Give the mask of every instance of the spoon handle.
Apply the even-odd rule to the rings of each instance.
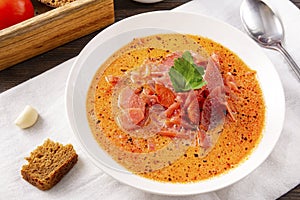
[[[281,53],[282,53],[282,54],[288,62],[298,78],[300,81],[300,68],[291,56],[282,45],[281,43],[277,43],[276,46],[275,46],[277,50]]]

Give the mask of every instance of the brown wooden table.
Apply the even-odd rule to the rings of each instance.
[[[0,93],[1,93],[19,84],[44,72],[69,59],[74,57],[78,55],[83,48],[94,36],[98,34],[101,30],[98,31],[62,46],[43,54],[11,67],[0,72]],[[115,5],[115,20],[118,21],[130,16],[140,13],[157,10],[168,10],[190,1],[191,0],[166,0],[162,2],[154,4],[149,5],[145,4],[137,3],[130,0],[115,0],[114,7]],[[284,195],[278,199],[285,200],[300,200],[300,184],[298,186]],[[299,8],[300,8],[300,0],[290,0]]]

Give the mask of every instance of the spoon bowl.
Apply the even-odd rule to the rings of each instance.
[[[284,29],[282,24],[279,18],[272,10],[268,5],[261,0],[244,0],[241,5],[240,10],[240,14],[243,25],[249,35],[259,44],[264,47],[276,50],[280,52],[286,59],[295,73],[300,81],[300,68],[289,54],[282,45],[282,42],[284,38]]]
[[[284,32],[283,27],[280,20],[268,6],[264,2],[255,0],[247,0],[242,3],[241,8],[241,17],[242,21],[245,26],[248,33],[255,40],[260,44],[266,47],[271,47],[278,42],[281,42],[284,36]]]

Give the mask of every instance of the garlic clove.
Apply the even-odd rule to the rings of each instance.
[[[27,105],[22,112],[17,118],[14,123],[18,126],[23,129],[28,128],[34,125],[36,122],[38,118],[38,114],[37,112],[32,106],[28,105]]]

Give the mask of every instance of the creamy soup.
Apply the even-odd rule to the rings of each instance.
[[[135,39],[130,43],[113,54],[98,70],[91,84],[87,97],[87,114],[90,127],[95,138],[101,147],[117,162],[129,171],[144,177],[159,181],[182,183],[207,179],[224,173],[237,166],[247,158],[258,144],[262,136],[265,117],[265,108],[262,91],[256,78],[256,72],[247,67],[239,57],[224,46],[209,39],[198,36],[177,34],[162,34]]]

